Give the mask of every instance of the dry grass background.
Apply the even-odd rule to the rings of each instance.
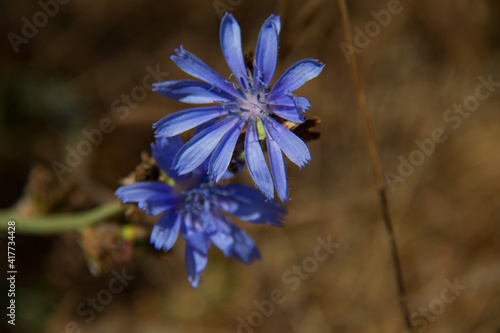
[[[282,16],[278,74],[299,59],[313,57],[327,64],[322,74],[299,90],[314,106],[308,113],[323,118],[321,140],[309,143],[313,159],[302,171],[290,164],[291,201],[286,204],[289,212],[284,228],[244,225],[259,246],[263,259],[247,267],[213,249],[200,288],[192,289],[184,272],[182,241],[165,255],[140,242],[130,262],[112,264],[97,278],[88,273],[78,234],[47,237],[17,236],[18,302],[17,332],[63,332],[67,321],[75,321],[82,332],[236,332],[239,316],[246,318],[256,308],[251,302],[269,299],[272,289],[284,289],[286,298],[255,332],[403,332],[392,265],[348,64],[338,46],[344,39],[337,1],[243,1],[232,10],[242,29],[244,53],[253,49],[262,23],[271,12]],[[495,91],[455,131],[443,119],[444,112],[474,93],[481,76],[500,81],[500,6],[495,0],[400,1],[403,8],[357,56],[370,107],[384,171],[397,172],[400,155],[407,158],[417,147],[413,141],[429,138],[434,128],[444,128],[449,138],[388,195],[408,293],[408,306],[413,314],[440,297],[444,280],[457,280],[468,288],[422,329],[418,332],[500,332],[500,309],[500,148],[500,88]],[[58,14],[15,54],[5,37],[1,55],[2,62],[0,132],[2,207],[12,205],[21,195],[32,165],[39,165],[42,188],[38,197],[50,212],[87,208],[111,200],[119,180],[137,165],[141,151],[147,150],[153,137],[151,122],[186,106],[151,93],[123,121],[110,111],[111,102],[141,83],[148,66],[158,66],[173,79],[187,77],[168,58],[181,43],[226,77],[229,73],[218,44],[219,17],[211,1],[72,1],[61,7]],[[72,174],[65,174],[65,193],[50,171],[50,162],[64,160],[66,144],[74,146],[82,138],[80,130],[93,128],[106,116],[117,126]],[[113,266],[137,276],[90,324],[74,312],[78,305],[107,286]],[[282,274],[314,253],[317,238],[329,236],[341,246],[293,291],[282,279]],[[1,7],[3,32],[20,32],[23,16],[30,17],[41,8],[34,2],[3,2]],[[373,18],[369,11],[386,9],[390,1],[364,0],[348,2],[353,27],[363,28]],[[238,180],[251,183],[246,171]]]

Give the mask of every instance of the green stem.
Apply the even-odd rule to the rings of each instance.
[[[56,214],[37,217],[27,217],[12,210],[4,210],[0,211],[0,232],[7,232],[8,221],[15,221],[15,232],[21,234],[27,234],[42,235],[55,234],[70,231],[78,231],[93,224],[114,216],[125,211],[126,207],[117,202],[113,202],[84,212],[64,214]]]

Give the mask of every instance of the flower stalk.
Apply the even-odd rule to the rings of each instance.
[[[87,227],[115,216],[125,211],[126,207],[117,202],[114,202],[109,204],[103,205],[87,211],[78,213],[58,214],[52,214],[34,217],[27,217],[19,213],[12,209],[4,210],[0,211],[0,220],[5,221],[11,220],[16,221],[16,233],[22,234],[43,235],[57,234],[70,231],[80,231]],[[7,224],[0,225],[0,232],[7,232]]]
[[[385,184],[383,178],[379,156],[365,95],[354,52],[350,52],[350,59],[351,71],[356,91],[358,104],[362,117],[363,126],[367,137],[367,141],[376,183],[384,223],[388,236],[392,258],[395,270],[395,276],[400,306],[407,331],[413,331],[411,326],[407,302],[406,301],[406,292],[400,258],[395,238],[393,226],[389,210]],[[351,33],[351,26],[345,0],[338,0],[344,27],[346,43],[354,50],[354,45]]]

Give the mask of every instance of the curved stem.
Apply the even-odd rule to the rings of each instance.
[[[97,223],[125,211],[126,207],[117,202],[113,202],[84,212],[46,215],[38,217],[26,217],[12,210],[4,210],[0,211],[0,221],[3,221],[0,227],[0,232],[7,232],[7,221],[15,221],[15,232],[21,234],[45,235],[54,234],[70,231],[78,231],[95,223]]]

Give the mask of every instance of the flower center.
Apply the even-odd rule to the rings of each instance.
[[[199,216],[207,212],[211,209],[214,198],[214,193],[212,193],[210,185],[200,185],[189,190],[185,192],[185,198],[183,202],[183,207],[185,211],[197,216]]]
[[[264,114],[269,114],[269,104],[266,100],[267,96],[267,87],[262,81],[254,82],[252,77],[248,72],[246,78],[248,82],[248,86],[242,82],[240,87],[235,83],[228,80],[239,93],[241,97],[237,99],[233,102],[227,103],[222,102],[221,104],[229,113],[237,116],[244,121],[248,122],[253,120]]]
[[[268,106],[263,100],[263,96],[261,96],[259,92],[255,91],[253,88],[249,88],[245,93],[246,99],[240,99],[238,102],[238,106],[241,112],[240,116],[246,121],[249,121],[262,114],[268,114]]]

